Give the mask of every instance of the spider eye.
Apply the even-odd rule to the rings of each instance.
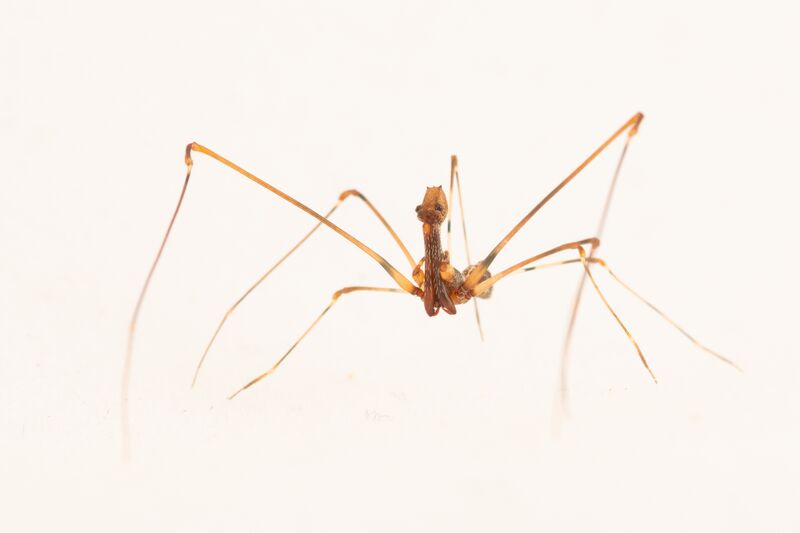
[[[417,205],[419,206],[416,206],[415,210],[418,214],[422,207],[421,205]]]
[[[438,212],[442,212],[443,210],[443,206],[440,204],[436,204],[435,206],[435,210]]]

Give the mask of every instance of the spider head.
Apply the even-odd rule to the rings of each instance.
[[[448,210],[448,206],[446,198],[441,186],[436,187],[428,187],[424,197],[422,203],[416,207],[417,218],[424,223],[439,225],[445,220]]]

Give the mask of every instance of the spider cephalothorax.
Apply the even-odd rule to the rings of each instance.
[[[462,289],[466,277],[450,264],[449,252],[442,250],[440,231],[440,227],[447,217],[448,209],[447,199],[441,186],[437,187],[428,187],[422,202],[416,209],[417,217],[423,224],[423,231],[425,255],[414,270],[413,277],[422,289],[422,297],[425,309],[429,316],[434,316],[443,308],[447,314],[456,314],[456,305],[469,301],[472,296],[471,291]],[[487,271],[482,280],[491,276]],[[488,297],[490,290],[480,296]],[[467,268],[465,272],[471,271],[474,265]]]

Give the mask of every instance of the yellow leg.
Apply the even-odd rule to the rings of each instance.
[[[245,385],[232,394],[228,399],[232,399],[246,389],[254,385],[275,371],[288,356],[320,321],[325,314],[329,311],[342,295],[358,291],[389,292],[402,293],[403,291],[397,288],[382,288],[354,286],[356,287],[347,287],[339,290],[334,293],[330,302],[319,315],[305,331],[292,345],[287,351],[270,369],[253,379]]]

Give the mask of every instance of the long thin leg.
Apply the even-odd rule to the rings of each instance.
[[[487,270],[490,265],[502,249],[511,239],[534,215],[614,141],[618,137],[627,130],[629,139],[635,135],[643,118],[643,113],[636,113],[603,143],[569,175],[563,180],[549,193],[527,214],[521,220],[478,265],[471,273],[465,282],[463,288],[469,290],[481,284],[481,278]]]
[[[195,384],[201,368],[212,346],[228,318],[241,303],[275,270],[311,236],[323,224],[319,221],[311,230],[245,291],[227,311],[221,320],[206,347],[197,365],[192,382],[192,388]],[[403,242],[380,213],[362,193],[353,188],[342,193],[333,207],[324,215],[327,220],[347,198],[353,196],[363,201],[380,221],[392,236],[403,252],[413,269],[416,264]]]
[[[191,160],[191,152],[195,151],[203,153],[214,159],[268,190],[307,213],[349,241],[375,260],[394,280],[405,292],[414,295],[421,295],[421,290],[404,276],[383,257],[360,241],[307,206],[230,161],[198,143],[190,143],[187,147],[187,159]]]
[[[559,373],[559,400],[562,410],[566,412],[568,408],[567,387],[571,341],[575,326],[584,286],[587,278],[588,268],[581,271],[581,277],[573,299],[567,328],[563,342]],[[613,196],[632,135],[629,135],[626,139],[617,163],[598,224],[596,235],[598,239],[602,239]],[[589,256],[593,257],[595,249],[591,249]]]
[[[360,291],[385,292],[394,292],[399,293],[404,292],[400,289],[394,288],[381,288],[371,287],[355,286],[341,289],[335,292],[332,297],[330,302],[312,323],[275,364],[268,370],[252,380],[232,394],[228,399],[232,399],[237,395],[260,381],[275,371],[288,356],[320,321],[324,315],[328,312],[342,295]]]
[[[447,218],[447,247],[448,255],[452,255],[452,239],[451,222],[453,207],[453,203],[454,183],[457,188],[460,214],[462,229],[464,238],[465,252],[468,264],[472,264],[469,250],[465,220],[463,201],[461,193],[460,179],[458,165],[458,160],[456,155],[451,155],[451,161],[450,182],[448,203],[449,207]]]
[[[453,196],[454,182],[457,188],[459,208],[466,256],[468,266],[472,266],[471,256],[469,250],[465,219],[464,206],[461,191],[460,181],[458,169],[458,161],[456,155],[451,155],[451,162],[450,183],[448,205],[449,205],[447,223],[447,256],[452,261],[451,219],[453,208]],[[477,299],[473,299],[475,315],[481,341],[485,340],[484,339]]]
[[[151,265],[137,300],[129,325],[127,342],[121,383],[120,412],[122,439],[122,453],[124,462],[130,459],[130,429],[128,401],[133,348],[138,316],[155,270],[162,254],[186,193],[192,168],[192,161],[187,147],[185,160],[187,167],[187,174],[177,203],[157,253]]]
[[[520,270],[530,264],[560,252],[568,250],[575,250],[583,246],[590,246],[592,249],[598,247],[600,243],[599,239],[593,237],[567,243],[561,245],[526,259],[492,276],[476,286],[472,291],[472,295],[476,297],[488,290],[499,281],[505,277]]]
[[[635,348],[640,359],[654,381],[658,381],[649,366],[638,344],[630,332],[613,309],[596,282],[589,268],[589,261],[584,247],[588,245],[592,248],[599,246],[599,240],[595,238],[584,239],[584,240],[567,243],[522,261],[479,284],[473,291],[477,295],[486,290],[505,277],[535,262],[560,252],[568,250],[577,250],[580,256],[580,260],[593,286],[603,302]]]
[[[653,304],[642,296],[621,279],[618,275],[611,270],[606,261],[600,258],[590,256],[586,258],[587,262],[598,265],[606,270],[613,280],[614,280],[638,300],[647,306],[684,336],[698,348],[704,351],[723,362],[731,366],[740,372],[743,372],[740,366],[728,358],[706,346],[699,341],[684,328]],[[527,267],[519,271],[519,273],[559,266],[571,264],[581,263],[581,259],[571,259]]]
[[[643,297],[618,277],[608,266],[605,262],[599,262],[600,265],[606,269],[610,276],[620,284],[624,288],[640,301],[646,305],[675,328],[697,347],[731,366],[742,373],[742,368],[726,357],[702,344],[694,337],[667,315],[658,308]]]
[[[626,335],[635,347],[641,361],[649,373],[654,382],[657,383],[657,379],[648,364],[638,344],[635,340],[630,332],[613,309],[600,289],[595,279],[590,270],[585,251],[583,247],[579,247],[578,250],[582,264],[587,275],[596,291],[607,308],[624,331]]]

